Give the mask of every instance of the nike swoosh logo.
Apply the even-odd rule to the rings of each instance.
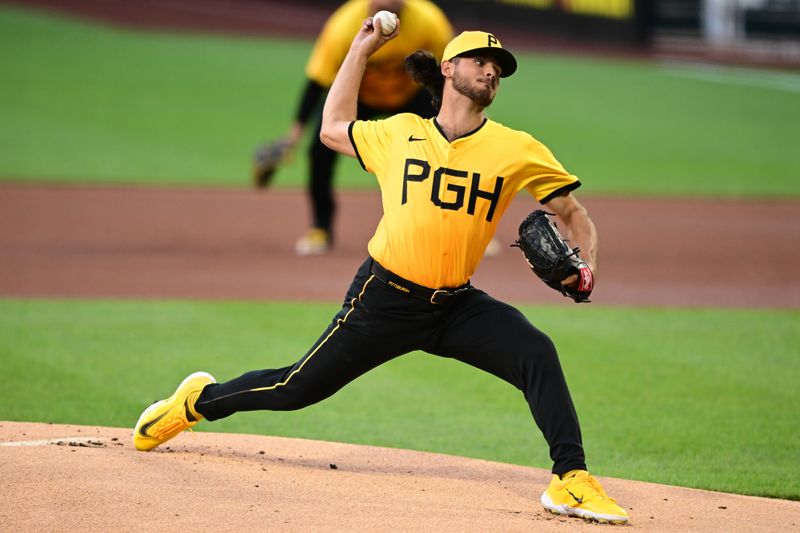
[[[413,134],[408,138],[408,142],[420,141],[424,141],[427,139],[425,138],[417,138],[413,136]]]
[[[150,437],[147,432],[149,428],[155,424],[162,419],[168,414],[168,410],[156,418],[141,426],[139,430],[139,434],[144,437]]]
[[[583,499],[582,497],[580,498],[576,497],[569,489],[565,489],[575,500],[578,504],[582,504],[583,503]]]

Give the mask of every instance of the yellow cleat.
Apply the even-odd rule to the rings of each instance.
[[[296,253],[301,256],[316,255],[321,255],[327,253],[332,248],[332,242],[330,233],[324,229],[318,228],[311,228],[308,233],[298,240],[295,247]]]
[[[205,386],[211,383],[216,383],[215,378],[206,372],[195,372],[184,379],[173,395],[166,399],[154,403],[143,412],[136,423],[133,434],[133,444],[137,450],[146,451],[158,446],[197,424],[203,417],[194,410],[194,404]]]
[[[627,512],[616,504],[615,500],[608,496],[598,481],[585,470],[573,470],[564,475],[562,480],[554,474],[547,490],[541,495],[541,502],[544,508],[556,514],[581,517],[587,520],[607,523],[622,524],[627,523],[629,518]]]

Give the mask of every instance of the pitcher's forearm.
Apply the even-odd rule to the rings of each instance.
[[[320,136],[321,141],[330,148],[346,155],[355,156],[356,152],[349,138],[349,126],[357,117],[357,104],[358,94],[368,58],[387,42],[397,36],[399,29],[399,20],[393,32],[388,35],[381,34],[380,21],[377,27],[373,25],[373,18],[364,19],[360,30],[355,37],[330,89],[324,106]]]
[[[597,232],[593,222],[585,211],[577,215],[572,217],[572,223],[569,229],[572,235],[574,240],[581,250],[580,255],[584,259],[595,274],[597,269],[597,255],[598,241]]]
[[[572,194],[568,193],[566,195],[554,197],[546,206],[557,214],[564,223],[570,239],[573,243],[578,245],[581,250],[580,254],[582,259],[587,262],[592,271],[596,274],[598,241],[597,230],[587,211]]]
[[[328,94],[323,111],[320,139],[325,145],[334,150],[344,154],[354,156],[355,152],[349,140],[347,130],[351,122],[357,119],[357,99],[360,86],[368,58],[361,50],[351,47],[340,69]]]

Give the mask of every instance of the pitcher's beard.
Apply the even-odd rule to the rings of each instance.
[[[467,81],[456,72],[453,77],[453,86],[456,91],[469,98],[474,102],[482,107],[486,108],[492,103],[494,96],[490,87],[483,84],[481,84],[477,87],[473,87],[468,84]]]

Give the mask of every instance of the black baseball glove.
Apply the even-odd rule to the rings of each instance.
[[[589,267],[579,256],[579,248],[570,248],[561,236],[554,223],[547,215],[553,215],[542,210],[535,210],[524,219],[519,228],[519,239],[512,245],[520,248],[533,272],[550,287],[573,299],[577,303],[588,302],[593,288],[593,274]],[[578,274],[578,283],[574,286],[564,286],[561,281],[573,274]]]
[[[275,173],[278,167],[290,154],[293,147],[292,143],[285,139],[280,139],[257,147],[253,156],[253,165],[252,174],[253,182],[256,188],[265,188],[270,184]]]

